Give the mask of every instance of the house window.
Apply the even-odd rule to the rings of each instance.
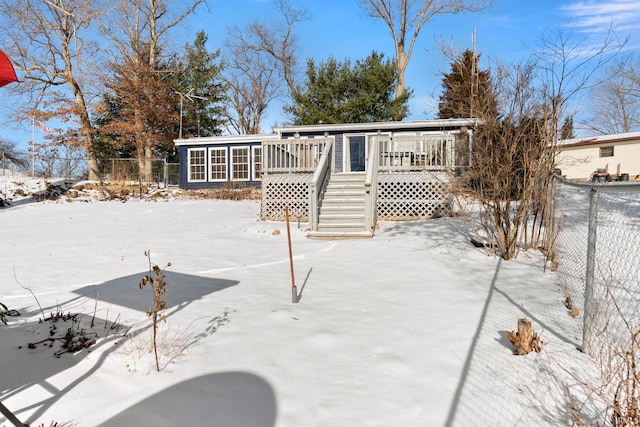
[[[258,146],[252,147],[253,155],[253,180],[257,181],[261,180],[262,176],[262,147]]]
[[[209,154],[210,162],[210,181],[227,181],[227,148],[210,148]]]
[[[599,157],[613,157],[614,155],[614,146],[607,146],[605,147],[600,147],[599,150]]]
[[[232,159],[231,160],[232,180],[238,180],[245,181],[249,180],[249,147],[233,147],[231,154]]]
[[[206,164],[205,149],[188,149],[188,181],[193,182],[201,182],[206,180]]]

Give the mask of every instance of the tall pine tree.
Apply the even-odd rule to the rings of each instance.
[[[221,134],[224,121],[222,117],[222,101],[224,100],[226,87],[221,77],[222,65],[220,59],[220,51],[209,52],[206,47],[208,36],[201,30],[196,35],[195,41],[187,46],[181,73],[178,77],[179,90],[183,95],[183,136],[189,135],[207,137]]]
[[[444,73],[442,82],[443,92],[440,97],[438,117],[442,119],[457,118],[497,118],[497,102],[492,89],[489,70],[479,70],[479,56],[470,50],[466,50],[451,64],[450,73]]]
[[[366,58],[358,61],[352,66],[349,60],[340,63],[333,57],[317,66],[311,58],[307,64],[306,81],[303,87],[298,88],[294,104],[286,107],[285,110],[292,115],[294,124],[343,123],[363,123],[394,120],[400,120],[408,114],[407,102],[413,91],[408,90],[397,99],[395,95],[395,86],[397,82],[397,70],[392,62],[384,59],[384,54],[374,52]]]

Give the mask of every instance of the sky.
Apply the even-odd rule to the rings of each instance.
[[[525,60],[536,47],[546,31],[565,28],[579,35],[590,33],[595,41],[608,29],[611,22],[621,38],[630,37],[626,51],[640,52],[640,11],[635,0],[609,0],[593,1],[559,0],[524,1],[514,0],[496,0],[494,7],[480,13],[466,13],[437,16],[424,27],[418,39],[406,73],[407,84],[414,92],[410,105],[410,115],[406,120],[419,120],[436,118],[437,99],[441,92],[441,73],[448,71],[450,60],[443,56],[438,46],[442,43],[461,49],[472,49],[472,33],[476,32],[476,50],[481,56],[481,67],[487,69],[495,61],[511,64]],[[332,56],[338,60],[349,59],[353,61],[367,57],[373,50],[384,53],[389,60],[395,56],[391,33],[383,22],[366,16],[357,0],[333,0],[313,1],[297,0],[297,4],[306,8],[310,19],[296,29],[299,41],[299,56],[303,66],[307,58],[314,58],[318,63]],[[191,17],[174,41],[182,44],[193,41],[197,32],[204,29],[209,38],[209,49],[214,50],[222,47],[228,30],[235,28],[241,29],[248,23],[255,20],[266,23],[276,22],[278,15],[274,0],[210,0],[208,10],[201,8],[196,16]],[[32,139],[30,124],[5,121],[0,121],[0,136],[13,141],[22,146]],[[273,102],[261,126],[267,133],[274,124],[282,124],[286,119],[281,110],[282,102]],[[4,95],[0,100],[0,114],[5,117],[11,117],[12,100]],[[36,140],[43,135],[36,127]]]
[[[1,401],[23,422],[33,426],[52,423],[77,426],[211,426],[232,427],[351,426],[570,426],[567,396],[570,392],[589,425],[607,425],[606,408],[597,395],[598,368],[594,360],[580,351],[582,316],[572,318],[567,310],[560,272],[545,268],[541,251],[522,252],[516,260],[502,261],[469,243],[474,235],[463,217],[446,217],[423,221],[380,222],[374,239],[316,240],[305,238],[307,223],[290,227],[294,282],[299,300],[293,304],[286,224],[259,220],[260,201],[196,200],[171,195],[168,200],[97,201],[103,191],[75,188],[83,197],[35,203],[23,194],[43,189],[43,181],[17,176],[0,176],[0,189],[11,195],[12,207],[0,209],[3,231],[0,247],[0,302],[21,313],[0,327]],[[136,284],[148,273],[147,249],[154,264],[164,267],[168,287],[166,321],[159,324],[158,352],[161,371],[156,373],[152,352],[150,322],[145,313],[152,299],[148,286],[141,291]],[[47,316],[53,312],[76,314],[80,323],[58,321],[54,336],[63,336],[69,328],[95,336],[97,343],[88,349],[55,357],[61,342],[49,342],[49,322],[38,323],[42,316],[38,304]],[[586,242],[586,228],[573,217],[586,218],[589,197],[585,190],[577,199],[563,194],[562,230],[567,230],[569,240]],[[515,331],[519,318],[528,318],[544,343],[541,352],[516,357],[506,331]],[[569,266],[585,258],[578,244],[577,251],[560,252]],[[581,293],[571,293],[576,306],[582,307]],[[171,223],[172,233],[161,232]]]

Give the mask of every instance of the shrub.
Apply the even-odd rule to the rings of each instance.
[[[153,294],[153,301],[150,310],[146,311],[147,316],[152,318],[153,338],[153,343],[156,366],[157,371],[160,371],[157,349],[157,338],[158,320],[166,321],[166,317],[159,312],[167,309],[167,303],[161,298],[168,293],[168,282],[165,281],[164,274],[164,270],[157,265],[152,265],[151,261],[150,250],[148,250],[144,252],[148,260],[149,268],[149,274],[145,275],[139,283],[139,288],[142,290],[147,284],[151,287]],[[165,269],[171,266],[171,263],[167,263]]]

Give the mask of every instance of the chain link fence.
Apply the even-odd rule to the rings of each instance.
[[[131,181],[138,182],[157,183],[159,187],[168,186],[179,186],[178,163],[169,163],[162,159],[154,159],[150,160],[150,174],[143,172],[138,159],[98,159],[98,174],[101,181],[112,182],[127,182]]]
[[[156,183],[159,187],[174,186],[179,186],[179,163],[170,163],[163,159],[151,159],[150,174],[142,174],[138,158],[115,158],[113,159],[98,159],[98,176],[100,181],[109,182],[135,182]],[[67,158],[49,158],[45,159],[29,157],[28,165],[24,166],[16,165],[7,161],[0,161],[0,174],[5,175],[23,174],[38,177],[53,178],[88,179],[88,161],[85,157]]]
[[[612,349],[629,348],[633,336],[640,328],[640,183],[616,183],[606,184],[580,183],[556,180],[552,188],[552,223],[554,240],[552,258],[560,283],[566,291],[568,299],[580,312],[583,322],[583,351],[593,356],[600,356],[604,353],[611,353]]]

